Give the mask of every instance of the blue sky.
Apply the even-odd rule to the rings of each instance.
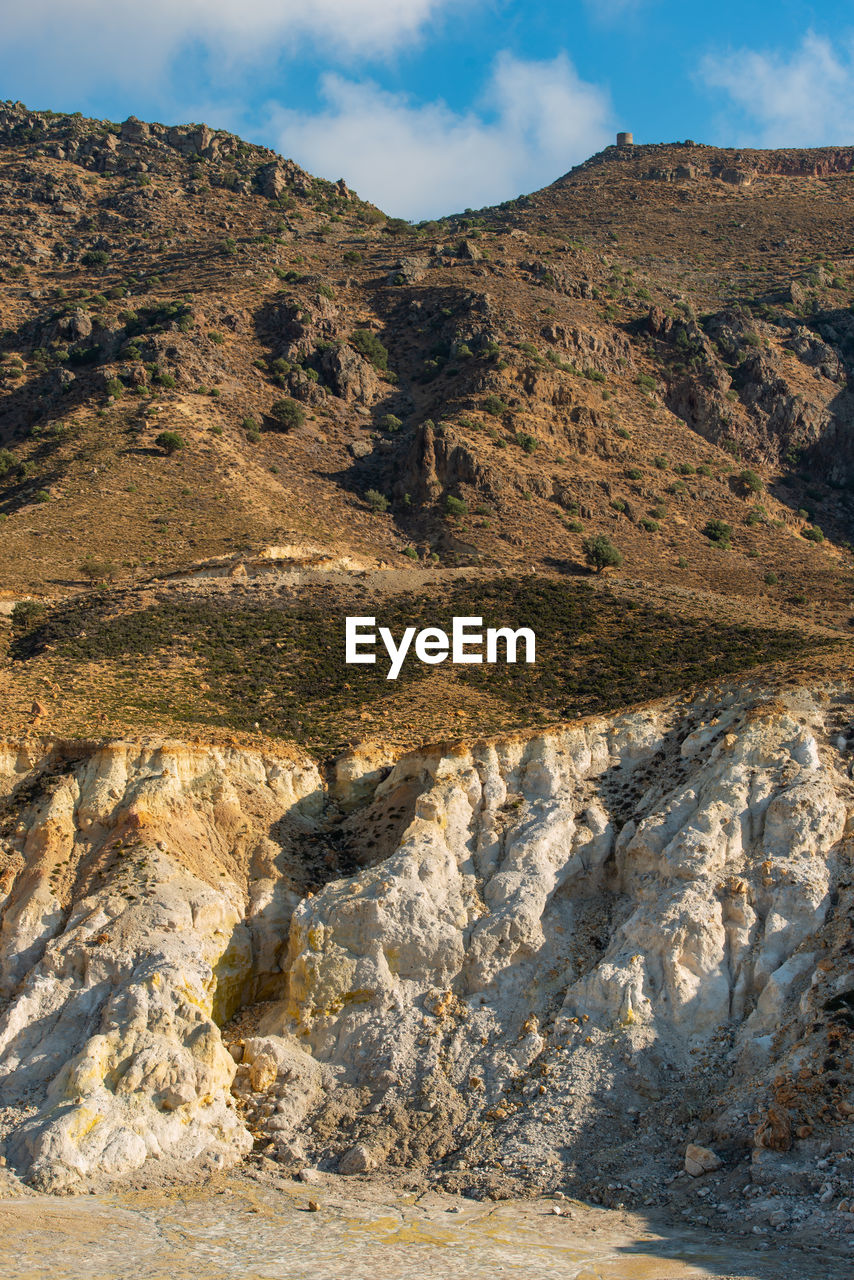
[[[638,142],[694,139],[722,145],[813,145],[854,142],[854,4],[719,0],[713,5],[687,5],[668,0],[144,0],[5,0],[0,49],[0,92],[31,105],[121,120],[130,114],[171,123],[201,119],[277,149],[322,177],[345,177],[350,185],[391,213],[416,219],[502,200],[548,183],[611,140],[615,129],[632,129]]]

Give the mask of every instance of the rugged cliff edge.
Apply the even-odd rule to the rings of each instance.
[[[451,1189],[583,1186],[601,1199],[627,1186],[651,1197],[692,1140],[714,1146],[726,1165],[796,1167],[798,1154],[849,1146],[854,1099],[846,1036],[854,1001],[850,932],[854,721],[850,688],[832,683],[813,689],[734,686],[540,734],[456,745],[388,760],[380,747],[354,749],[322,771],[309,760],[169,742],[8,746],[3,753],[1,1119],[8,1166],[34,1186],[59,1191],[95,1175],[120,1177],[151,1160],[225,1166],[256,1147],[294,1170],[308,1163],[349,1173],[395,1166],[438,1177]]]

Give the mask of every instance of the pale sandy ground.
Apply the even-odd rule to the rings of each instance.
[[[805,1253],[774,1241],[764,1248],[752,1241],[728,1242],[680,1228],[678,1236],[638,1215],[584,1207],[572,1201],[560,1207],[572,1217],[554,1215],[555,1200],[480,1202],[433,1193],[405,1195],[334,1179],[310,1188],[287,1179],[263,1183],[240,1177],[223,1178],[201,1189],[173,1188],[59,1199],[37,1196],[0,1200],[1,1275],[7,1280],[291,1280],[554,1280],[790,1280],[842,1280],[852,1274],[851,1260]]]

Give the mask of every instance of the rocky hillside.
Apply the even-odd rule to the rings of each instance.
[[[250,1152],[289,1171],[389,1172],[415,1187],[430,1182],[482,1196],[545,1188],[627,1205],[693,1204],[692,1178],[680,1175],[687,1143],[701,1148],[699,1175],[721,1224],[742,1221],[752,1196],[793,1227],[832,1233],[845,1223],[835,1206],[850,1186],[854,1074],[851,1059],[851,697],[847,681],[830,673],[820,682],[711,688],[698,698],[665,700],[634,714],[393,758],[379,743],[344,754],[322,775],[310,760],[163,742],[156,745],[57,743],[35,757],[25,748],[5,748],[2,1087],[4,1151],[13,1175],[52,1190],[124,1178],[155,1157],[156,1169],[223,1167]]]
[[[1,501],[7,594],[65,595],[95,581],[139,582],[219,556],[234,560],[300,544],[386,566],[414,562],[565,572],[583,565],[583,538],[601,532],[619,547],[631,577],[721,593],[846,626],[850,609],[850,406],[847,388],[854,288],[847,231],[852,179],[850,152],[729,153],[690,144],[605,151],[542,192],[496,209],[411,227],[262,149],[204,127],[97,122],[6,105],[0,112]]]
[[[205,1173],[245,1160],[311,1181],[338,1171],[494,1197],[543,1189],[739,1227],[834,1238],[849,1220],[854,1072],[851,1056],[852,616],[854,269],[849,239],[854,151],[724,152],[694,144],[608,149],[544,190],[505,205],[413,227],[266,150],[203,127],[100,122],[0,105],[0,538],[3,548],[0,761],[0,1183],[59,1191]],[[344,617],[380,613],[394,634],[464,615],[537,631],[538,664],[500,667],[405,666],[398,679],[343,663]],[[612,545],[608,572],[589,572],[591,537]]]

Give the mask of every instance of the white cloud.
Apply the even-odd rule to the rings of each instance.
[[[581,80],[565,53],[547,61],[523,61],[505,52],[496,60],[489,83],[475,111],[459,114],[440,101],[417,105],[407,95],[388,93],[373,83],[352,81],[331,73],[321,81],[326,107],[316,115],[272,108],[271,121],[279,149],[311,171],[332,178],[342,176],[365,197],[392,214],[419,219],[502,201],[550,182],[611,140],[612,108],[605,90]]]
[[[194,45],[214,55],[219,65],[294,51],[309,42],[321,50],[327,59],[361,56],[384,57],[417,40],[427,27],[446,12],[475,7],[481,0],[354,0],[147,0],[142,4],[133,0],[31,0],[4,8],[0,67],[19,68],[24,60],[36,92],[53,83],[82,89],[122,79],[136,86],[162,74],[180,52]]]
[[[830,41],[810,31],[795,52],[787,54],[743,49],[730,54],[707,57],[700,66],[700,78],[710,89],[722,89],[739,115],[736,131],[739,141],[767,147],[824,145],[850,142],[854,126],[854,48],[850,39],[845,43]]]

